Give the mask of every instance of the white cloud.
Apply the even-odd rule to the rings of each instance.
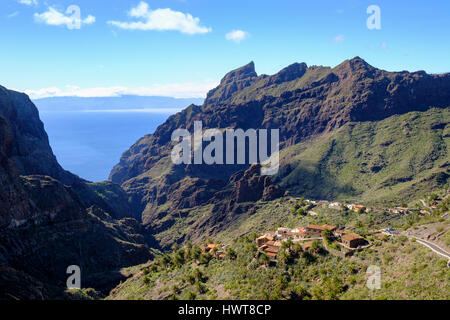
[[[165,31],[172,30],[187,34],[202,34],[210,32],[212,28],[205,27],[200,25],[200,19],[192,16],[191,14],[171,10],[171,8],[151,10],[146,2],[142,1],[136,7],[131,9],[127,14],[132,18],[142,19],[139,21],[128,22],[112,21],[108,21],[108,23],[122,29],[133,30],[150,30]]]
[[[84,19],[81,19],[80,8],[76,6],[71,6],[67,9],[66,14],[71,14],[70,16],[63,13],[59,11],[52,7],[49,7],[47,11],[40,14],[35,12],[34,17],[36,22],[43,23],[48,25],[55,26],[66,25],[70,29],[80,29],[82,25],[86,25],[93,24],[96,20],[95,16],[89,15]]]
[[[23,4],[29,6],[34,5],[38,5],[38,1],[36,0],[17,0],[18,3]]]
[[[84,89],[77,86],[70,85],[66,86],[62,89],[57,87],[52,87],[35,90],[22,90],[33,99],[36,99],[50,97],[62,97],[66,96],[83,97],[116,97],[124,95],[153,96],[163,96],[179,98],[205,98],[208,91],[212,89],[218,85],[218,82],[209,80],[203,82],[193,83],[195,82],[167,84],[156,84],[146,87],[131,88],[122,86],[87,88]]]
[[[96,20],[96,18],[94,16],[90,15],[88,15],[83,21],[84,24],[93,24]]]
[[[345,39],[345,36],[342,34],[340,34],[336,36],[332,39],[332,42],[337,43],[343,43]]]
[[[232,30],[232,31],[226,34],[225,38],[236,43],[239,43],[246,39],[250,37],[250,34],[247,32],[240,30]]]
[[[7,18],[13,18],[19,15],[19,11],[16,11],[12,13],[7,15]]]

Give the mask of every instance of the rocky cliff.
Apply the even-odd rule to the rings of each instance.
[[[82,282],[96,286],[92,280],[94,275],[113,271],[123,266],[133,265],[145,261],[151,257],[139,224],[135,219],[130,218],[129,207],[124,193],[118,185],[112,183],[92,184],[62,169],[51,150],[43,125],[39,118],[38,111],[26,95],[0,87],[0,270],[0,299],[27,299],[58,298],[64,295],[66,275],[66,268],[70,265],[79,265],[82,269]]]

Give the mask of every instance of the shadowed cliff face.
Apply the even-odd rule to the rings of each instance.
[[[53,153],[49,144],[48,137],[44,129],[44,126],[39,117],[38,111],[27,95],[0,87],[0,100],[2,104],[0,111],[0,115],[6,122],[12,139],[8,150],[9,156],[14,163],[20,175],[39,174],[51,176],[66,184],[70,184],[79,178],[62,169]]]
[[[50,176],[66,185],[70,185],[74,192],[78,194],[86,207],[96,205],[110,213],[113,217],[120,218],[132,216],[126,197],[120,187],[112,183],[90,183],[63,169],[59,164],[51,149],[43,124],[39,117],[38,111],[27,95],[0,87],[0,119],[2,139],[4,159],[4,164],[9,163],[6,172],[22,175],[39,175]],[[112,195],[109,197],[99,198],[98,193]],[[109,198],[106,202],[104,198]]]
[[[249,166],[173,166],[170,160],[170,153],[174,144],[170,141],[172,132],[178,128],[185,128],[192,132],[194,121],[202,121],[203,128],[280,129],[280,148],[289,147],[316,136],[333,132],[351,122],[378,121],[396,115],[414,111],[424,111],[430,107],[447,108],[450,100],[450,74],[438,75],[429,75],[424,72],[390,72],[373,68],[360,57],[345,61],[334,68],[318,66],[307,67],[306,63],[296,63],[271,76],[256,74],[253,62],[229,73],[223,78],[219,86],[209,92],[203,106],[192,106],[172,116],[152,134],[142,138],[123,154],[120,163],[113,168],[109,179],[121,184],[131,198],[134,211],[142,213],[142,220],[149,229],[159,229],[171,226],[180,209],[213,203],[217,204],[219,193],[222,201],[232,201],[231,194],[236,194],[232,190],[247,185],[229,179],[238,172],[243,173]],[[208,187],[211,181],[220,180],[225,187]],[[222,190],[230,188],[230,192],[224,194]],[[229,204],[222,207],[230,210]],[[190,190],[184,194],[179,190]],[[267,187],[272,182],[266,182]],[[263,194],[260,189],[257,194]]]
[[[64,295],[66,276],[66,268],[70,265],[79,265],[82,269],[82,278],[87,284],[94,275],[118,269],[123,266],[138,264],[146,261],[151,257],[139,223],[130,217],[129,208],[125,194],[118,185],[108,182],[95,184],[85,181],[61,168],[52,152],[42,123],[39,118],[38,111],[26,95],[11,91],[0,86],[0,270],[0,299],[38,299],[52,297],[56,298]]]

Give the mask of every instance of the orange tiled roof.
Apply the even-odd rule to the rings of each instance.
[[[273,241],[274,238],[270,236],[264,235],[259,237],[258,236],[257,240],[263,239],[267,239],[269,241]]]
[[[267,252],[276,253],[280,250],[277,249],[269,248],[270,247],[266,248],[263,250],[263,251],[267,253]]]
[[[322,230],[328,229],[332,231],[337,228],[335,226],[329,225],[324,224],[324,225],[321,226],[317,225],[308,225],[307,227],[308,229],[319,230],[324,231]]]
[[[280,247],[281,245],[282,244],[278,241],[270,241],[266,242],[266,245],[271,246]]]
[[[316,230],[322,230],[322,227],[318,225],[309,225],[305,228]]]
[[[267,251],[266,255],[272,258],[276,258],[276,254],[268,252]]]

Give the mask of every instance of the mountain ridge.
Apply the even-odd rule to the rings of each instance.
[[[120,163],[111,170],[110,179],[121,185],[130,197],[134,212],[142,212],[142,221],[151,233],[171,226],[181,211],[199,206],[215,204],[216,217],[211,216],[211,225],[242,210],[248,210],[252,205],[244,207],[231,196],[241,184],[231,178],[240,171],[242,176],[249,166],[191,165],[173,166],[170,161],[171,134],[175,129],[183,128],[193,132],[193,121],[202,121],[204,128],[241,128],[245,130],[251,128],[280,129],[280,146],[282,150],[313,137],[323,134],[327,135],[352,122],[378,121],[413,111],[423,112],[432,107],[446,109],[450,104],[450,74],[429,75],[422,71],[414,72],[389,72],[375,68],[359,57],[344,61],[334,68],[318,66],[308,67],[304,64],[293,64],[271,76],[256,74],[253,62],[226,74],[219,86],[209,92],[203,106],[192,105],[172,116],[152,134],[144,137],[123,154]],[[265,187],[278,194],[276,188],[278,176],[265,183]],[[221,194],[228,202],[216,201]]]

